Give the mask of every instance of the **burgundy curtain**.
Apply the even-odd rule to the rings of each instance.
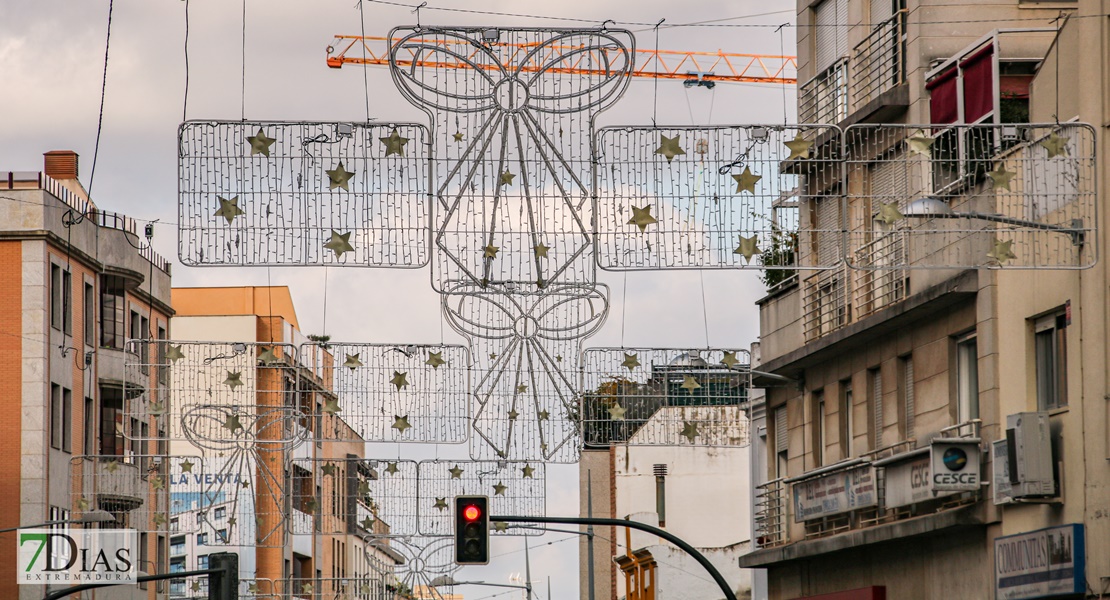
[[[993,46],[987,46],[961,62],[960,67],[962,72],[964,111],[964,122],[972,123],[994,110],[994,99]]]
[[[957,70],[954,66],[926,83],[926,88],[930,93],[930,111],[932,124],[947,124],[956,122],[958,117],[957,96]]]

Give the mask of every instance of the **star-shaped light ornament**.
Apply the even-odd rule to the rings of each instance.
[[[391,428],[398,430],[401,435],[403,435],[407,429],[412,427],[409,422],[407,415],[403,416],[399,416],[395,415],[395,420]]]
[[[223,421],[222,427],[234,433],[238,430],[243,429],[243,427],[237,414],[228,415],[224,422]]]
[[[679,145],[680,136],[677,135],[673,138],[669,138],[660,134],[660,146],[655,150],[655,154],[660,154],[665,156],[669,164],[676,156],[687,154]]]
[[[229,526],[235,526],[237,523],[237,518],[235,517],[230,517],[227,522]]]
[[[507,418],[511,421],[515,420],[519,417],[519,413],[514,409],[513,409],[507,414]]]
[[[149,480],[154,490],[165,490],[165,480],[161,476],[157,475],[153,475]]]
[[[250,481],[246,479],[242,479],[240,482],[240,486],[243,488],[249,488],[251,484],[251,482]]]
[[[85,512],[89,510],[90,506],[88,499],[83,496],[77,500],[76,506],[78,510],[82,512]]]
[[[310,513],[315,513],[319,507],[316,498],[310,498],[303,504],[304,512]]]
[[[388,462],[386,467],[385,472],[391,475],[396,475],[399,471],[399,467],[397,462]]]
[[[393,376],[390,380],[390,383],[394,385],[397,391],[399,391],[403,388],[409,386],[409,382],[407,380],[407,372],[394,371]]]
[[[497,521],[493,523],[494,531],[499,532],[506,532],[508,527],[508,523],[503,521]]]
[[[202,589],[200,585],[199,580],[194,580],[191,584],[189,589],[193,592],[198,592]]]
[[[493,486],[493,488],[495,491],[495,495],[505,495],[505,491],[509,488],[503,484],[500,480],[498,483]]]
[[[446,501],[446,497],[436,497],[433,507],[441,511],[441,512],[447,510],[448,506]]]
[[[534,253],[537,258],[547,258],[550,248],[542,243],[539,243],[533,247]]]
[[[650,212],[652,207],[649,205],[642,208],[632,206],[633,216],[627,223],[638,226],[641,232],[645,231],[647,226],[653,224],[657,223],[657,219],[651,216]]]
[[[465,136],[462,132],[458,131],[453,134],[453,138],[455,142],[459,142],[463,141]]]
[[[251,149],[251,155],[262,154],[268,157],[270,156],[270,147],[275,143],[275,139],[267,137],[263,128],[260,127],[258,131],[255,135],[246,137]]]
[[[223,217],[229,225],[233,224],[234,218],[245,213],[238,205],[238,196],[234,197],[229,200],[219,196],[217,196],[219,207],[214,214],[215,217]]]
[[[736,254],[743,256],[746,262],[750,263],[752,257],[761,252],[758,246],[758,235],[753,235],[749,237],[742,236],[739,236],[738,245],[734,252]]]
[[[887,225],[891,225],[900,220],[905,218],[899,209],[898,201],[887,203],[881,203],[879,212],[875,218],[875,220]]]
[[[241,379],[241,372],[235,372],[227,371],[227,376],[222,383],[226,385],[233,390],[244,385]]]
[[[253,582],[248,585],[248,592],[252,594],[256,594],[260,591],[259,590],[257,583]]]
[[[321,411],[326,414],[335,414],[342,411],[338,403],[338,399],[333,397],[334,398],[327,398]]]
[[[1060,136],[1055,131],[1046,138],[1038,143],[1047,150],[1047,158],[1052,159],[1058,156],[1069,156],[1069,151],[1067,147],[1068,138]]]
[[[310,583],[306,583],[302,585],[302,592],[307,595],[311,596],[313,592],[313,585]]]
[[[165,524],[167,521],[165,514],[158,513],[153,516],[153,521],[156,526],[160,526]]]
[[[446,365],[447,361],[442,357],[443,352],[442,351],[438,352],[429,352],[427,360],[423,363],[433,367],[433,369],[438,369],[442,365]]]
[[[329,190],[339,187],[349,192],[349,182],[356,173],[345,170],[342,160],[334,169],[325,171],[329,179]]]
[[[642,364],[638,361],[638,356],[634,353],[624,353],[624,359],[621,364],[621,366],[627,368],[630,372]]]
[[[165,359],[173,363],[186,357],[182,350],[182,345],[175,346],[171,344],[172,345],[167,345],[167,349],[165,353]]]
[[[550,416],[550,412],[546,410],[542,410],[537,413],[538,420],[542,421],[549,420]]]
[[[910,152],[929,158],[931,155],[931,148],[935,140],[925,135],[923,131],[919,131],[914,135],[906,139]]]
[[[996,191],[1003,189],[1011,192],[1010,182],[1017,173],[1006,170],[1004,163],[999,163],[996,169],[987,173],[992,181],[992,188]]]
[[[404,156],[404,147],[410,140],[399,135],[398,131],[395,128],[388,137],[379,138],[385,147],[385,157],[387,157],[395,154],[400,156]]]
[[[809,158],[810,151],[814,142],[805,139],[799,130],[794,139],[784,143],[791,152],[787,160],[799,159],[804,159]]]
[[[498,246],[494,246],[491,242],[490,244],[483,248],[483,258],[491,259],[496,258],[499,248]]]
[[[692,393],[693,391],[702,387],[693,376],[688,374],[684,376],[684,380],[680,387],[683,389],[687,390],[688,393]]]
[[[725,351],[721,362],[729,369],[733,369],[742,362],[736,358],[736,351]]]
[[[119,463],[115,460],[111,460],[105,464],[104,468],[108,473],[113,474],[119,469]]]
[[[365,530],[370,531],[372,528],[374,521],[373,517],[366,516],[360,523],[361,527]]]
[[[329,241],[322,246],[334,252],[337,259],[347,252],[354,252],[354,247],[349,241],[353,232],[340,233],[332,229]]]
[[[279,361],[272,347],[263,348],[258,357],[258,362],[264,366],[268,366]]]
[[[736,189],[734,193],[739,194],[745,191],[754,195],[755,191],[755,185],[762,179],[762,175],[757,175],[751,172],[750,167],[745,166],[744,171],[739,174],[732,176],[737,185]]]
[[[526,463],[524,467],[521,469],[522,473],[522,477],[527,478],[533,478],[533,474],[535,469]]]
[[[193,468],[195,464],[187,458],[180,463],[181,473],[191,473]]]
[[[321,467],[321,471],[323,475],[328,476],[334,476],[337,469],[336,465],[328,463]]]
[[[499,186],[512,185],[514,179],[516,175],[507,170],[499,175]]]
[[[520,384],[516,386],[515,391],[517,393],[523,393],[527,392],[528,386],[525,384]]]
[[[164,402],[153,402],[149,404],[148,413],[155,417],[163,416],[166,412],[166,408]]]
[[[450,469],[448,471],[450,474],[452,479],[461,479],[461,477],[464,472],[465,471],[456,464]]]
[[[358,485],[357,492],[360,496],[365,496],[371,494],[371,489],[369,483],[366,481],[360,481]]]
[[[1017,258],[1016,254],[1012,251],[1013,240],[1000,240],[996,239],[993,244],[992,249],[988,252],[987,256],[1001,265],[1005,265],[1006,261]]]
[[[695,439],[699,434],[697,424],[688,421],[684,421],[683,429],[680,434],[681,436],[686,438],[691,444],[695,443]]]
[[[346,367],[353,370],[364,365],[364,364],[360,359],[360,353],[353,354],[345,354],[345,360],[342,366]]]
[[[625,419],[626,409],[616,402],[614,402],[613,405],[608,408],[608,412],[611,420],[620,421]]]

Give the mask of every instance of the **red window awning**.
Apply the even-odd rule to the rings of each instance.
[[[963,91],[964,123],[973,123],[994,110],[994,90],[993,45],[984,48],[960,62],[961,75]]]

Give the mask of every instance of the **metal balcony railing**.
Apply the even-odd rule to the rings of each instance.
[[[868,36],[853,49],[851,65],[851,77],[850,88],[852,109],[859,109],[882,94],[905,82],[905,10],[902,10],[876,26]]]
[[[784,545],[788,542],[786,485],[783,479],[779,478],[760,485],[756,487],[755,522],[756,545],[760,548],[768,548]]]
[[[854,271],[853,300],[854,315],[858,319],[878,311],[900,301],[906,297],[908,288],[908,271],[900,266],[906,263],[906,250],[905,233],[902,229],[886,232],[873,232],[876,237],[870,242],[856,250],[853,265],[866,266],[867,270]]]
[[[847,118],[848,110],[848,59],[844,58],[838,61],[804,84],[799,89],[799,110],[800,120],[805,123],[837,124]]]
[[[848,286],[849,281],[847,266],[819,272],[810,276],[805,280],[803,304],[803,324],[806,341],[812,341],[830,333],[848,324],[850,317]]]

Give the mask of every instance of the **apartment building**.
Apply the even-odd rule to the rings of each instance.
[[[204,567],[209,552],[228,551],[239,553],[244,590],[296,598],[345,597],[372,600],[386,597],[385,584],[400,557],[389,549],[388,542],[370,539],[370,535],[388,533],[388,525],[373,515],[373,499],[359,493],[360,483],[378,476],[365,459],[365,442],[351,426],[327,406],[338,399],[333,389],[334,356],[325,345],[312,342],[301,331],[288,287],[173,288],[172,344],[185,356],[171,368],[165,385],[169,396],[165,409],[182,423],[182,431],[171,434],[170,453],[174,457],[198,455],[205,468],[190,466],[191,472],[217,473],[227,477],[217,493],[200,494],[189,476],[176,489],[171,485],[172,521],[178,528],[171,540],[171,569],[185,571]],[[232,415],[257,438],[257,444],[232,443],[238,433],[224,428],[206,428],[192,414],[210,410],[218,421]],[[185,581],[173,581],[171,595],[185,596],[196,593]],[[198,385],[194,376],[203,371],[214,384]],[[223,385],[233,372],[235,385]],[[236,467],[222,466],[241,457]],[[237,526],[228,526],[228,519],[235,516]]]
[[[1106,142],[1109,21],[1104,1],[951,3],[926,0],[800,0],[798,6],[799,113],[803,122],[838,125],[839,134],[813,140],[815,153],[841,165],[836,177],[808,177],[806,159],[795,165],[808,195],[800,203],[799,262],[814,265],[821,252],[841,251],[841,268],[802,272],[772,289],[760,303],[762,365],[753,385],[765,388],[766,455],[756,496],[756,550],[740,559],[740,566],[767,569],[766,598],[906,599],[1084,597],[1106,593],[1110,585],[1108,511],[1107,319],[1105,217],[1093,209],[1107,198],[1106,160],[1093,158]]]
[[[152,464],[144,458],[166,452],[165,448],[147,441],[159,426],[155,418],[124,418],[125,388],[150,388],[155,373],[127,370],[126,365],[143,348],[130,340],[166,339],[170,320],[170,264],[141,239],[148,236],[131,217],[103,210],[91,201],[78,179],[78,155],[71,151],[46,152],[42,171],[0,171],[0,322],[0,392],[10,401],[0,422],[0,511],[5,517],[0,527],[28,526],[55,520],[79,520],[85,511],[106,510],[117,520],[109,526],[140,530],[140,572],[162,572],[166,566],[167,541],[150,520],[159,507],[151,506]],[[97,592],[97,598],[155,598],[165,586],[145,584]],[[0,578],[0,598],[38,598],[45,593],[41,586],[17,585],[14,577]],[[0,571],[15,573],[16,544],[11,536],[0,545]]]

